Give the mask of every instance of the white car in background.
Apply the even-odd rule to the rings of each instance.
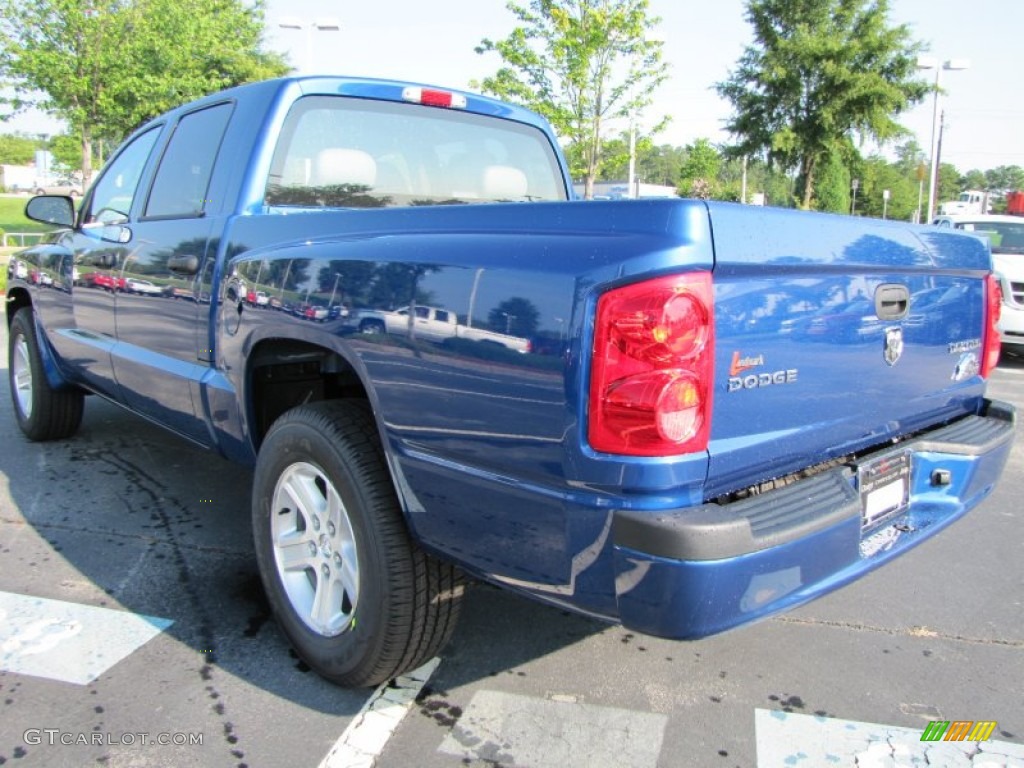
[[[165,290],[161,287],[156,285],[149,281],[140,279],[128,278],[125,282],[125,289],[126,291],[143,295],[162,295]]]
[[[1024,355],[1024,217],[1000,215],[964,214],[952,216],[940,216],[933,221],[936,226],[953,228],[974,233],[987,238],[992,251],[994,271],[1000,282],[1003,299],[999,329],[1001,333],[1004,350]]]

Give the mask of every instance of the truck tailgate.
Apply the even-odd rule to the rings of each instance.
[[[787,211],[711,204],[709,208],[715,243],[715,284],[716,368],[707,498],[714,498],[906,435],[915,430],[979,410],[984,384],[978,372],[984,328],[984,278],[990,267],[988,248],[976,238],[870,219],[832,216],[811,216]]]

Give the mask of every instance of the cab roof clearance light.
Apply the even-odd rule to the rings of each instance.
[[[463,95],[441,90],[418,87],[404,87],[402,94],[403,100],[427,106],[462,109],[467,107],[467,99]]]

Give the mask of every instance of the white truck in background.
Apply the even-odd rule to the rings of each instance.
[[[959,195],[957,200],[944,202],[939,205],[938,214],[943,215],[978,214],[985,214],[990,213],[992,207],[989,201],[989,193],[978,190],[966,190]]]
[[[456,313],[446,309],[414,305],[412,319],[408,306],[396,311],[362,310],[356,316],[358,332],[366,334],[379,334],[383,333],[408,336],[411,328],[413,337],[421,340],[439,343],[455,338],[497,344],[516,352],[527,353],[532,347],[529,339],[462,324],[459,324]]]

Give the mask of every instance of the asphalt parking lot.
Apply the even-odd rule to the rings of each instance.
[[[1024,765],[1024,534],[1024,436],[1019,436],[1001,485],[985,504],[948,531],[862,581],[783,617],[703,641],[680,643],[646,637],[526,601],[486,586],[473,587],[454,641],[388,738],[359,729],[371,690],[344,690],[321,681],[294,657],[269,617],[257,576],[249,529],[250,472],[199,450],[98,399],[89,399],[80,436],[63,443],[29,444],[14,425],[4,371],[0,398],[0,766],[317,766],[335,750],[327,765],[375,764],[384,768],[478,766],[718,766],[855,765],[921,765],[919,733],[933,720],[996,721],[991,737],[970,755],[951,744],[931,745],[927,765]],[[1024,407],[1024,361],[1009,358],[993,375],[989,394]],[[849,752],[832,748],[846,738]],[[59,650],[79,647],[74,659]]]

